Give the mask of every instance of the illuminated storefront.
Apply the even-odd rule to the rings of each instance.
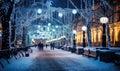
[[[120,47],[120,6],[118,2],[120,1],[118,0],[114,0],[116,1],[111,1],[111,4],[114,5],[114,10],[113,8],[114,11],[112,15],[111,13],[109,18],[108,16],[109,20],[109,24],[108,22],[109,26],[110,31],[109,29],[110,33],[110,45],[113,47]],[[97,47],[102,46],[102,35],[103,29],[101,23],[100,23],[97,21],[96,20],[96,24],[95,22],[91,27],[91,38],[92,46],[96,46]],[[77,33],[77,39],[76,37],[77,41],[77,45],[82,45],[83,39],[82,41],[83,37],[82,30],[78,30]],[[97,13],[102,13],[99,11],[102,11],[97,9],[97,8],[101,9],[99,7],[101,6],[97,5],[94,7],[94,11],[95,9]],[[107,46],[108,44],[108,30],[106,29],[107,36],[106,41],[107,39]],[[82,27],[81,25],[79,26],[78,24],[77,29],[81,29],[79,28]],[[88,39],[87,38],[89,37],[86,37],[86,43],[88,43]],[[82,23],[80,24],[85,24],[85,22],[81,23],[81,21],[78,23],[76,24]],[[110,12],[107,8],[108,12],[106,10],[106,13],[110,13]],[[98,25],[96,26],[97,22],[98,23],[100,24]],[[94,17],[91,18],[97,18],[94,16],[93,14]],[[94,22],[96,19],[94,20],[92,21]],[[97,20],[98,19],[99,19],[98,17]],[[111,12],[112,14],[112,11]]]
[[[113,24],[108,25],[110,26],[110,36],[111,42],[111,46],[120,46],[120,22],[117,22]],[[92,27],[91,32],[92,44],[94,46],[101,46],[102,38],[102,27],[100,26],[101,27],[93,28]],[[82,34],[83,36],[82,31],[78,32],[77,31],[77,36],[76,40],[77,38],[77,43],[78,45],[82,45],[82,38],[83,38]],[[87,36],[86,38],[86,44],[87,42]]]

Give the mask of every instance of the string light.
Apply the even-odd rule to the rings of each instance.
[[[77,12],[76,8],[75,10],[74,8],[72,11],[73,14],[76,14]]]
[[[59,11],[58,15],[61,19],[63,15],[61,12],[60,13]]]
[[[37,13],[38,12],[40,15],[42,13],[42,9],[38,9]]]

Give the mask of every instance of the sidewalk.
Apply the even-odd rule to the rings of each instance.
[[[109,49],[116,50],[120,50],[120,47],[109,47]],[[92,46],[94,47],[85,47],[88,48],[103,48],[101,47],[96,47]],[[77,48],[84,48],[81,46],[77,46]],[[108,48],[107,46],[106,48]]]
[[[0,66],[0,71],[120,71],[120,68],[115,66],[113,63],[108,63],[100,62],[99,60],[95,60],[91,58],[86,57],[82,55],[78,55],[70,52],[58,49],[52,50],[51,51],[49,47],[48,48],[44,48],[44,50],[42,51],[40,51],[36,48],[31,48],[33,49],[33,53],[29,55],[31,56],[29,57],[23,57],[16,60],[13,58],[9,61],[11,61],[10,64],[6,64],[5,68],[3,70]]]

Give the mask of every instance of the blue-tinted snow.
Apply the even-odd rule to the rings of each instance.
[[[119,68],[120,70],[120,68],[116,66],[112,63],[108,63],[100,62],[99,60],[95,60],[91,58],[86,57],[81,55],[79,55],[69,52],[61,50],[55,49],[56,50],[51,50],[48,48],[43,51],[39,51],[37,48],[33,48],[34,51],[31,55],[30,53],[30,57],[26,57],[18,58],[16,61],[15,58],[10,59],[10,64],[8,64],[3,60],[1,61],[4,61],[5,68],[3,70],[0,66],[0,71],[120,71]]]

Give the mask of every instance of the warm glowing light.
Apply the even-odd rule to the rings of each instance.
[[[34,38],[33,40],[32,38],[32,42],[35,42]]]
[[[108,23],[109,19],[106,17],[102,17],[101,16],[100,21],[102,24]]]
[[[54,39],[48,40],[46,43],[57,41],[63,39],[67,37],[65,36],[61,36],[61,37]]]
[[[2,24],[0,22],[0,33],[2,33]]]
[[[62,36],[60,37],[61,39],[66,37],[67,36]]]
[[[32,43],[34,44],[35,43],[35,39],[32,39]]]
[[[22,45],[22,40],[18,40],[17,43],[18,45]]]
[[[86,31],[87,29],[86,25],[85,27],[84,25],[82,28],[83,31]]]
[[[115,45],[119,46],[119,44],[116,44],[120,42],[120,22],[114,22],[116,23],[110,24],[109,23],[110,28],[110,32],[111,44],[113,46],[117,46]],[[101,40],[102,36],[102,29],[101,31],[102,27],[103,26],[99,26],[96,30],[96,28],[91,28],[91,40],[93,43],[93,45],[101,46],[102,38]],[[79,44],[82,45],[83,39],[82,40],[83,36],[83,31],[79,31],[81,32],[77,32],[77,40],[76,38],[77,42],[78,46]],[[114,27],[114,31],[113,28],[113,24],[115,25]],[[88,33],[85,34],[86,36],[87,34]],[[85,41],[88,42],[88,40]],[[88,38],[87,36],[85,37]],[[97,44],[96,45],[96,43],[97,43]]]

